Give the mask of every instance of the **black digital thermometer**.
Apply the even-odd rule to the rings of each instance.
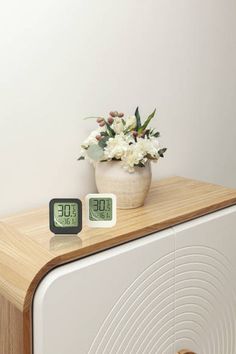
[[[82,229],[82,204],[79,199],[61,198],[51,199],[49,207],[50,230],[55,234],[78,234]]]

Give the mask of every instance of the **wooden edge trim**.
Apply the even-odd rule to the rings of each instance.
[[[198,218],[234,205],[236,204],[236,196],[223,202],[214,204],[210,207],[202,208],[197,211],[185,214],[183,220],[183,215],[169,220],[166,226],[164,222],[156,225],[153,225],[148,228],[140,229],[138,233],[135,231],[106,241],[102,241],[96,245],[96,251],[94,251],[94,247],[93,245],[83,248],[83,250],[76,250],[68,253],[62,256],[57,256],[51,260],[40,269],[30,284],[26,294],[23,310],[23,326],[24,348],[24,354],[32,354],[32,307],[34,294],[39,284],[46,275],[52,270],[59,266],[91,255],[125,243],[168,228],[170,223],[173,227],[179,224]],[[192,352],[181,352],[181,351],[176,354],[196,354]]]

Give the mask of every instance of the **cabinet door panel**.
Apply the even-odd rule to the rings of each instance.
[[[176,291],[175,298],[175,350],[176,352],[182,348],[187,348],[199,354],[236,354],[236,331],[235,327],[236,323],[236,207],[232,207],[175,227],[174,226],[176,247],[175,272],[175,287]]]
[[[174,235],[173,230],[166,230],[71,263],[60,267],[48,274],[39,286],[35,296],[33,310],[34,354],[102,354],[132,354],[145,353],[174,354]]]

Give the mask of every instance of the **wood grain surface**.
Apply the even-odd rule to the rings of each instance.
[[[12,304],[1,295],[0,296],[0,354],[23,354],[23,314]]]
[[[5,321],[12,327],[15,318],[17,328],[23,341],[23,349],[18,348],[18,351],[5,350],[3,354],[31,354],[31,311],[33,295],[41,279],[53,268],[64,263],[81,258],[126,242],[198,217],[229,206],[236,204],[236,190],[184,178],[180,177],[172,177],[158,182],[153,182],[152,186],[144,206],[136,209],[126,210],[118,210],[117,225],[110,229],[90,229],[84,225],[81,233],[77,236],[53,236],[49,229],[48,207],[42,209],[30,211],[6,218],[0,221],[0,308],[4,299],[4,309],[9,308],[1,314],[0,331],[0,338],[1,348],[8,348],[7,344],[3,345],[8,337],[4,335]],[[8,319],[3,321],[9,311],[13,314]],[[16,337],[16,342],[20,346],[21,342]]]

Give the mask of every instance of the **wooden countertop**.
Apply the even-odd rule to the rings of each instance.
[[[8,301],[23,314],[29,332],[31,323],[30,312],[34,292],[38,284],[47,272],[59,265],[97,252],[172,226],[229,206],[236,204],[236,190],[229,189],[224,187],[179,177],[173,177],[157,182],[153,182],[150,192],[143,207],[129,210],[118,210],[117,225],[110,229],[90,229],[84,225],[82,232],[77,236],[53,236],[49,229],[48,208],[31,211],[0,220],[0,295]]]
[[[144,206],[140,208],[128,210],[118,210],[117,226],[107,229],[92,229],[84,226],[82,232],[77,236],[53,236],[49,229],[48,208],[31,211],[4,219],[0,221],[0,261],[1,265],[0,272],[0,293],[22,310],[29,305],[27,296],[29,288],[33,289],[46,272],[58,265],[108,248],[125,242],[172,226],[199,216],[236,203],[236,191],[223,187],[179,177],[174,177],[153,183],[149,195]]]

